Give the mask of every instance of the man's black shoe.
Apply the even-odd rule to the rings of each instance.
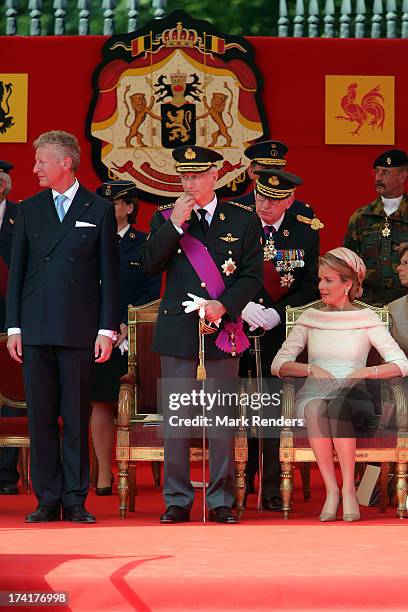
[[[264,498],[262,501],[262,505],[264,510],[271,511],[281,512],[283,507],[282,500],[280,496],[270,496],[272,497]]]
[[[165,512],[160,518],[160,523],[165,524],[170,524],[186,522],[190,522],[190,511],[187,509],[176,505],[172,505],[167,508]]]
[[[19,490],[17,485],[5,483],[1,483],[0,486],[0,495],[15,495],[19,494]]]
[[[69,521],[79,523],[95,523],[97,518],[88,512],[83,505],[72,505],[74,506],[65,507],[63,508],[62,519],[65,521]]]
[[[25,523],[40,523],[51,522],[60,520],[60,507],[41,505],[40,503],[35,511],[25,517]]]
[[[209,511],[209,521],[216,522],[226,524],[237,524],[238,520],[236,516],[232,513],[231,509],[225,506],[219,506]]]

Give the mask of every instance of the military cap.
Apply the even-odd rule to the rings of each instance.
[[[115,181],[107,181],[103,183],[97,188],[96,193],[101,196],[110,200],[114,200],[120,198],[134,198],[138,197],[138,191],[135,183],[131,181],[127,180],[117,180]]]
[[[289,148],[282,142],[273,140],[269,140],[267,141],[259,142],[249,146],[245,149],[244,153],[246,157],[259,164],[267,166],[284,167],[287,163],[284,158]]]
[[[384,152],[379,155],[374,161],[373,166],[375,168],[379,166],[384,167],[396,168],[404,166],[408,166],[408,157],[406,152],[402,150],[396,149],[392,149]]]
[[[259,175],[256,184],[256,192],[268,198],[280,200],[289,197],[294,191],[297,186],[302,184],[303,180],[299,177],[291,173],[275,169],[262,169],[255,172]]]
[[[13,164],[3,160],[0,160],[0,172],[3,172],[9,174],[9,171],[14,168]]]
[[[187,172],[205,172],[212,166],[216,165],[216,162],[223,160],[223,156],[212,149],[199,146],[192,145],[188,146],[181,146],[173,150],[172,155],[176,162],[176,171],[180,173]]]

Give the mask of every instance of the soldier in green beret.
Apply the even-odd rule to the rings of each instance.
[[[397,149],[392,149],[386,151],[377,157],[373,165],[373,172],[375,179],[375,186],[378,196],[374,202],[357,210],[350,218],[344,242],[344,246],[356,252],[363,260],[367,268],[366,278],[363,285],[365,301],[370,304],[380,306],[401,297],[404,293],[400,285],[397,270],[399,259],[397,249],[399,244],[408,241],[408,197],[404,187],[408,177],[408,157],[405,151]]]

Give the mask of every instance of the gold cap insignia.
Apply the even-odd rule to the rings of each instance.
[[[272,176],[268,179],[268,183],[273,186],[276,186],[280,184],[279,180],[277,176]]]
[[[195,159],[197,155],[196,154],[190,147],[185,151],[184,158],[190,160]]]
[[[390,157],[387,157],[386,161],[388,165],[391,165],[392,161]]]

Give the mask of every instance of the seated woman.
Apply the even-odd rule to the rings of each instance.
[[[369,309],[360,309],[353,304],[354,299],[362,295],[362,284],[366,270],[364,263],[352,250],[341,247],[327,252],[319,261],[319,288],[322,300],[325,304],[323,309],[310,308],[300,316],[293,329],[272,363],[272,374],[279,376],[308,377],[297,398],[298,415],[306,420],[309,440],[326,487],[326,500],[319,518],[322,522],[335,520],[340,500],[340,493],[336,478],[333,457],[333,445],[337,453],[342,475],[343,521],[358,521],[360,516],[354,481],[355,453],[356,443],[354,423],[368,422],[373,407],[370,397],[365,389],[364,378],[390,378],[408,375],[408,360],[384,326],[375,312]],[[366,367],[367,358],[371,345],[375,347],[386,363],[378,366]],[[309,364],[296,363],[296,358],[307,346]]]
[[[392,302],[388,305],[391,316],[391,334],[408,357],[408,294]],[[403,287],[408,288],[408,241],[400,245],[398,249],[398,254],[400,258],[400,262],[397,268],[401,285]]]
[[[94,365],[94,376],[91,394],[92,400],[91,431],[96,456],[98,460],[98,481],[96,489],[96,495],[111,495],[113,479],[111,471],[112,453],[114,438],[114,413],[119,393],[120,379],[128,370],[126,347],[127,331],[127,313],[128,305],[139,306],[155,300],[159,298],[161,283],[161,275],[146,276],[140,266],[138,260],[140,250],[146,239],[146,234],[134,230],[131,225],[135,223],[139,206],[136,185],[131,181],[118,180],[104,182],[97,190],[98,195],[111,200],[114,206],[117,223],[119,257],[120,261],[119,278],[119,299],[121,322],[120,331],[109,362]]]

